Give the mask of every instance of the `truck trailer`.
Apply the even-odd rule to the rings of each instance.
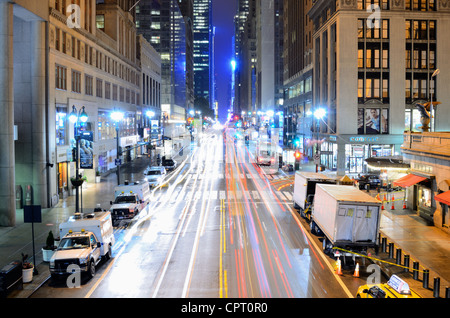
[[[314,202],[314,208],[311,215],[310,227],[312,234],[323,235],[323,249],[326,254],[333,250],[335,256],[339,255],[345,255],[345,251],[363,253],[367,252],[367,249],[371,247],[378,249],[378,237],[381,214],[381,202],[364,192],[352,186],[340,185],[317,184]],[[334,247],[338,247],[342,249],[339,253]]]
[[[305,218],[310,219],[310,217],[316,189],[316,184],[335,184],[337,183],[336,179],[326,176],[325,174],[313,172],[303,172],[297,171],[295,174],[294,191],[293,196],[294,208],[299,209],[300,215]]]

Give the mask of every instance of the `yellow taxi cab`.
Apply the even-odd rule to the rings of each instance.
[[[359,287],[356,296],[358,298],[423,298],[418,294],[414,290],[410,289],[408,284],[396,275],[393,275],[386,284],[369,284],[363,285]]]

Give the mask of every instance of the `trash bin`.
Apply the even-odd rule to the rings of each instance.
[[[23,289],[22,274],[22,263],[19,261],[14,261],[9,264],[3,267],[0,271],[0,297],[5,298],[15,289]]]
[[[16,185],[15,191],[16,201],[16,209],[22,209],[23,207],[23,190],[21,185]]]

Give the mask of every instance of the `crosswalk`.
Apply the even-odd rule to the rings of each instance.
[[[237,174],[232,175],[234,178],[247,179],[259,179],[262,177],[259,175],[253,175],[248,173],[244,174],[245,173],[241,173]],[[193,170],[190,174],[198,175],[198,179],[209,178],[211,177],[208,172],[197,170]],[[290,177],[280,175],[276,175],[266,174],[267,179],[277,181],[288,180]],[[230,174],[218,173],[214,173],[214,176],[218,179],[228,179],[232,178]]]
[[[292,194],[287,191],[269,191],[271,190],[261,191],[252,190],[246,191],[233,191],[219,190],[207,191],[209,190],[190,192],[192,191],[182,190],[177,195],[177,201],[188,200],[228,200],[237,201],[252,200],[256,202],[261,201],[267,201],[269,202],[279,200],[288,203],[292,203]]]

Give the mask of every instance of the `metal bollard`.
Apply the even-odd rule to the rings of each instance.
[[[409,272],[410,260],[410,256],[406,254],[404,256],[404,263],[405,269],[404,267],[404,272]]]
[[[440,279],[439,277],[435,277],[434,280],[433,291],[433,295],[435,298],[439,298],[440,288]]]
[[[382,245],[381,243],[382,247],[382,252],[385,253],[386,253],[387,242],[387,238],[385,237],[383,237],[382,240]]]
[[[396,254],[396,263],[397,265],[401,265],[401,259],[402,249],[397,249]]]
[[[393,257],[394,249],[394,243],[389,243],[389,258],[393,258],[394,256]]]
[[[446,287],[445,292],[445,298],[450,299],[450,287]]]
[[[423,288],[428,289],[429,285],[429,271],[428,269],[424,269],[423,272]]]
[[[413,278],[414,280],[418,280],[419,273],[418,269],[419,271],[419,263],[417,262],[413,262]]]

